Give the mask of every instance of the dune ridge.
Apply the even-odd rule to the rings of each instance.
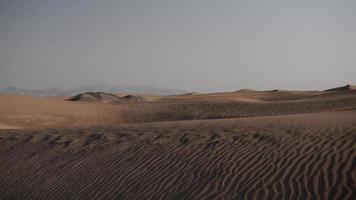
[[[0,95],[0,123],[9,126],[28,128],[46,128],[84,126],[113,125],[128,123],[186,120],[234,118],[305,113],[326,112],[352,109],[356,107],[356,89],[344,92],[336,91],[321,92],[315,91],[300,92],[286,91],[247,91],[206,94],[180,95],[172,96],[151,97],[145,98],[145,96],[127,95],[116,96],[110,94],[110,98],[114,96],[115,100],[108,104],[101,104],[102,100],[108,99],[105,93],[103,99],[97,95],[99,99],[98,101],[94,94],[94,101],[64,101],[65,98],[37,98],[12,95]]]
[[[333,88],[326,90],[324,91],[345,91],[356,90],[356,85],[353,85],[349,84],[341,87]]]

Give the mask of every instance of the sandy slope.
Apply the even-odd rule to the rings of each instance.
[[[356,108],[356,91],[306,92],[272,91],[263,92],[247,91],[243,90],[238,92],[207,94],[173,96],[159,97],[145,96],[146,101],[142,102],[132,102],[116,104],[108,104],[97,102],[70,102],[60,98],[36,98],[25,96],[8,95],[0,94],[0,124],[16,127],[31,128],[60,127],[112,125],[127,123],[183,120],[210,119],[233,118],[304,113],[316,112],[335,111]]]
[[[350,87],[342,87],[342,90],[316,92],[260,91],[243,90],[236,92],[208,94],[188,94],[174,96],[145,98],[146,102],[136,102],[117,104],[78,102],[68,102],[60,98],[38,98],[10,95],[0,95],[0,127],[9,130],[0,130],[0,199],[198,199],[356,199],[356,91]],[[30,129],[7,129],[9,128],[32,128]]]
[[[10,126],[1,124],[0,124],[0,129],[15,129],[19,127]]]
[[[64,101],[64,98],[37,98],[26,96],[6,95],[1,93],[0,98],[0,123],[6,125],[27,128],[61,127],[66,126],[80,126],[103,125],[113,124],[120,122],[120,118],[119,114],[120,107],[106,104],[95,103],[73,102]]]
[[[11,130],[1,132],[0,166],[0,193],[3,198],[42,199],[214,199],[356,199],[356,111],[344,111],[327,113],[217,120],[152,123],[92,128],[30,130],[26,131]]]

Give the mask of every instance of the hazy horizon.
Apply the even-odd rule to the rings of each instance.
[[[344,0],[284,1],[280,0],[266,1],[259,0],[237,1],[113,1],[72,1],[66,0],[60,1],[48,0],[20,1],[0,0],[0,89],[9,86],[31,89],[57,87],[72,88],[88,85],[102,84],[131,86],[146,86],[208,92],[237,90],[243,88],[249,88],[259,90],[275,89],[304,90],[321,90],[348,84],[356,84],[356,1]]]

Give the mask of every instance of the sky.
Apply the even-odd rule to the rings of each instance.
[[[262,90],[267,89],[288,89],[293,90],[324,89],[349,84],[356,84],[356,0],[348,0],[194,0],[30,0],[0,0],[0,88],[11,86],[34,89],[50,87],[77,87],[89,84],[101,84],[147,86],[181,89],[192,91],[226,91],[247,88]]]

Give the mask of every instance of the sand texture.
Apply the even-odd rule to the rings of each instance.
[[[172,96],[144,98],[144,101],[122,103],[84,102],[69,102],[62,98],[39,98],[11,95],[0,95],[0,199],[170,199],[227,199],[356,199],[356,92],[352,89],[341,88],[322,92],[309,91],[305,92],[294,92],[277,90],[261,92],[246,90],[226,93],[204,94],[195,93]]]

